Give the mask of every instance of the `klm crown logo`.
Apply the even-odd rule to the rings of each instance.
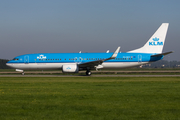
[[[65,69],[69,70],[72,68],[68,67]]]
[[[153,41],[159,41],[159,38],[155,37],[154,39],[153,37]]]
[[[149,46],[162,46],[163,44],[163,42],[159,42],[160,39],[156,37],[152,39],[153,41],[154,42],[149,42]]]
[[[36,57],[38,58],[36,59],[46,59],[46,56],[42,55],[40,55]]]

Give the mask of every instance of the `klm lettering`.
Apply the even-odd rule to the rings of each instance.
[[[149,45],[152,46],[159,46],[163,45],[163,42],[149,42]]]

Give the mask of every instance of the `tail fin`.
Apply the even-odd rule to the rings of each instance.
[[[166,36],[168,27],[169,25],[169,23],[162,23],[162,24],[158,29],[152,36],[144,46],[138,49],[136,49],[128,52],[133,53],[158,53],[158,54],[162,53],[163,48],[165,41]]]

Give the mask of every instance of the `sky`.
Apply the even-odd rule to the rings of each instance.
[[[82,50],[82,53],[99,52],[105,52],[108,50],[113,53],[119,45],[121,47],[120,51],[125,52],[142,47],[149,39],[159,27],[163,23],[169,23],[169,27],[163,52],[175,51],[171,54],[164,57],[165,60],[173,61],[174,60],[180,61],[179,49],[180,41],[180,1],[178,0],[2,0],[0,6],[0,59],[11,59],[19,55],[34,53],[76,53]]]

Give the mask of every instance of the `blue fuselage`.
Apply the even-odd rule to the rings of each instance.
[[[106,59],[112,56],[113,53],[39,53],[37,54],[27,54],[15,57],[14,59],[9,61],[7,64],[9,66],[13,68],[22,69],[61,69],[64,64],[79,64]],[[108,60],[103,62],[102,64],[103,68],[123,68],[136,66],[159,60],[163,58],[163,54],[162,56],[155,57],[151,57],[152,54],[142,53],[118,53],[117,57],[114,59]]]

